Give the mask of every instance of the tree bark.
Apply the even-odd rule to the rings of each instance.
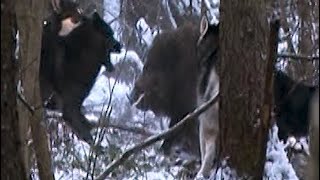
[[[20,155],[19,151],[21,147],[21,142],[19,134],[19,122],[17,110],[17,105],[16,100],[17,94],[17,90],[16,86],[17,82],[16,74],[17,74],[16,62],[14,56],[15,43],[14,34],[16,31],[16,20],[14,7],[15,1],[13,0],[6,0],[1,2],[1,145],[1,179],[9,180],[10,179],[18,179],[20,180],[27,179],[26,172],[24,166],[23,159]]]
[[[319,178],[319,90],[317,90],[310,105],[310,110],[311,108],[310,115],[310,155],[308,165],[306,169],[307,179],[308,180],[318,180]]]
[[[299,33],[298,52],[299,54],[303,54],[308,56],[312,56],[314,53],[313,43],[312,38],[312,34],[313,28],[311,15],[310,9],[311,9],[309,0],[305,0],[307,1],[297,1],[297,7],[298,13],[300,17],[300,27],[298,31]],[[314,66],[313,62],[309,61],[304,61],[299,59],[299,60],[291,62],[292,67],[291,67],[294,73],[292,74],[293,78],[299,80],[304,79],[308,79],[308,77],[312,77],[316,67]],[[312,79],[307,82],[312,85]]]
[[[16,5],[17,21],[20,38],[20,55],[19,59],[20,63],[20,75],[21,85],[24,89],[23,94],[27,102],[31,106],[36,108],[32,112],[27,108],[25,107],[19,111],[19,119],[30,123],[32,138],[37,161],[37,166],[39,170],[39,178],[47,180],[53,179],[53,175],[51,167],[51,160],[49,151],[47,134],[44,126],[43,117],[43,109],[41,108],[41,104],[39,88],[39,68],[41,44],[41,39],[44,14],[46,1],[40,0],[33,0],[31,1],[19,0]]]
[[[268,128],[261,120],[261,114],[258,112],[261,111],[262,101],[264,96],[265,74],[267,54],[267,44],[268,30],[266,14],[266,5],[265,1],[246,0],[247,1],[233,1],[223,0],[220,5],[221,23],[220,35],[221,53],[220,75],[221,79],[220,90],[221,95],[220,106],[220,125],[221,133],[219,159],[224,159],[228,156],[228,165],[236,169],[238,175],[247,178],[257,179],[261,180],[263,175]]]

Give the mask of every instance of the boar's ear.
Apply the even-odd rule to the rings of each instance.
[[[95,10],[91,12],[90,15],[94,22],[97,23],[95,22],[100,22],[101,20],[101,18],[97,12],[97,10],[96,12]]]

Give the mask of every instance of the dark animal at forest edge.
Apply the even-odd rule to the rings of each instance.
[[[183,117],[196,108],[196,92],[197,78],[199,70],[198,61],[196,55],[196,45],[199,38],[199,32],[193,24],[185,24],[185,25],[173,31],[164,32],[156,36],[150,49],[147,55],[142,74],[140,76],[136,81],[130,96],[131,103],[136,105],[140,110],[152,110],[155,114],[168,116],[170,119],[169,127],[171,127],[181,120]],[[173,146],[178,146],[186,152],[199,155],[198,122],[194,120],[182,128],[175,134],[164,140],[162,148],[166,154],[170,154]]]
[[[277,124],[279,128],[279,132],[278,133],[279,139],[286,141],[289,136],[299,137],[308,135],[309,119],[309,105],[316,88],[315,86],[307,86],[301,82],[297,82],[293,80],[287,75],[283,72],[275,69],[274,80],[274,89],[275,111]]]
[[[93,141],[90,131],[94,126],[84,117],[80,110],[83,102],[88,95],[92,87],[99,72],[101,65],[105,65],[107,71],[113,71],[113,66],[110,60],[110,52],[120,52],[121,48],[120,44],[113,36],[113,31],[109,25],[95,12],[86,15],[81,13],[78,8],[78,4],[72,1],[66,0],[58,1],[56,0],[51,3],[55,11],[46,20],[43,29],[40,69],[40,88],[42,101],[46,108],[58,110],[62,110],[63,118],[70,126],[80,139],[84,140],[92,145]]]

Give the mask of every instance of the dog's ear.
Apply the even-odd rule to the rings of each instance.
[[[207,32],[209,25],[208,18],[207,20],[206,16],[204,16],[201,18],[200,27],[200,36],[202,36]]]
[[[199,45],[207,32],[209,27],[209,23],[207,18],[205,17],[207,16],[203,16],[200,23],[200,27],[199,31],[200,29],[200,34],[199,38],[197,42],[197,46]]]

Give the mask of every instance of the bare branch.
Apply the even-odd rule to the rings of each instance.
[[[144,136],[151,136],[155,134],[154,132],[148,131],[142,128],[137,127],[133,126],[117,124],[113,124],[109,122],[107,123],[102,123],[102,125],[98,123],[92,123],[95,127],[100,128],[112,128],[117,129],[122,131],[126,131],[132,133],[138,134]],[[57,119],[62,118],[62,114],[61,113],[51,112],[49,115],[48,113],[46,117],[49,118]],[[33,107],[31,106],[25,101],[24,104],[26,103],[26,105],[28,108],[29,109],[30,107],[30,112]],[[120,119],[119,121],[121,121]]]
[[[125,125],[117,124],[108,123],[101,125],[98,123],[92,123],[95,127],[100,128],[112,128],[117,129],[122,131],[126,131],[132,133],[138,134],[144,136],[151,136],[156,134],[150,131],[145,130],[145,129],[133,126],[129,126]],[[52,118],[57,119],[62,118],[62,114],[54,113],[49,114],[51,115],[47,115],[47,118]],[[32,106],[29,107],[32,108]]]
[[[18,98],[22,103],[22,104],[26,106],[26,108],[31,112],[29,113],[34,114],[35,110],[35,108],[31,105],[29,104],[25,98],[21,93],[22,92],[18,92]]]
[[[278,54],[277,57],[280,58],[289,58],[299,60],[303,59],[304,60],[312,61],[315,60],[319,60],[319,57],[317,56],[308,56],[297,54],[283,53],[285,54]]]
[[[216,102],[218,101],[219,93],[217,95],[213,97],[208,101],[200,106],[192,112],[187,115],[180,121],[175,125],[169,129],[157,135],[152,136],[145,140],[144,142],[140,143],[129,149],[121,155],[119,159],[115,160],[107,166],[106,170],[98,177],[97,176],[97,180],[103,180],[120,165],[124,163],[130,156],[136,153],[158,141],[164,139],[168,137],[185,125],[185,124],[193,119],[198,116],[205,111],[212,105]]]
[[[117,124],[109,124],[105,127],[109,128],[113,128],[121,130],[126,131],[133,133],[139,134],[145,136],[151,136],[155,134],[142,128],[136,127],[124,126],[119,124],[115,125]]]
[[[118,17],[115,17],[111,20],[108,22],[106,23],[110,25],[111,24],[114,22],[119,20],[120,18],[120,16],[116,16]]]

